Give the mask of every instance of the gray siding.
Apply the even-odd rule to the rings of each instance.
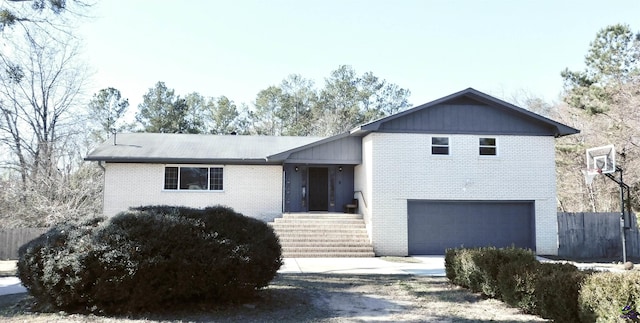
[[[542,122],[505,108],[486,105],[477,102],[473,103],[468,100],[460,100],[454,104],[450,102],[417,111],[414,113],[391,120],[382,124],[379,130],[383,132],[443,133],[452,134],[483,134],[506,135],[554,135],[555,129],[549,125]]]
[[[353,165],[360,164],[362,156],[361,145],[361,137],[346,137],[340,139],[313,146],[293,152],[289,156],[285,162],[290,163],[327,164],[349,164]]]

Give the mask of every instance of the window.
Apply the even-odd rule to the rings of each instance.
[[[497,155],[497,151],[496,138],[479,138],[479,154],[482,155],[493,155],[493,156]]]
[[[432,155],[449,155],[449,138],[447,137],[432,137],[431,151]]]
[[[223,190],[223,169],[221,168],[210,168],[209,171],[209,179],[210,177],[209,184],[210,190]]]
[[[165,167],[164,190],[202,190],[223,191],[223,167]]]

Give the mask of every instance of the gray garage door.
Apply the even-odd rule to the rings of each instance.
[[[417,200],[408,202],[408,232],[409,254],[444,254],[445,248],[490,246],[503,247],[513,246],[534,249],[535,245],[534,219],[534,205],[532,201],[517,202],[511,201],[506,202],[486,201],[434,201]]]

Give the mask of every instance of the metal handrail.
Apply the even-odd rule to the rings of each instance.
[[[363,202],[365,207],[368,209],[368,207],[364,196],[362,192],[363,191],[354,191],[354,195],[356,193],[360,193],[361,198],[362,196],[362,200]]]

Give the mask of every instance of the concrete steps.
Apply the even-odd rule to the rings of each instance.
[[[324,258],[331,257],[335,258],[344,257],[375,257],[374,252],[369,240],[364,221],[361,215],[357,214],[329,213],[284,213],[283,217],[274,219],[270,224],[278,236],[282,247],[283,257],[288,258]]]

